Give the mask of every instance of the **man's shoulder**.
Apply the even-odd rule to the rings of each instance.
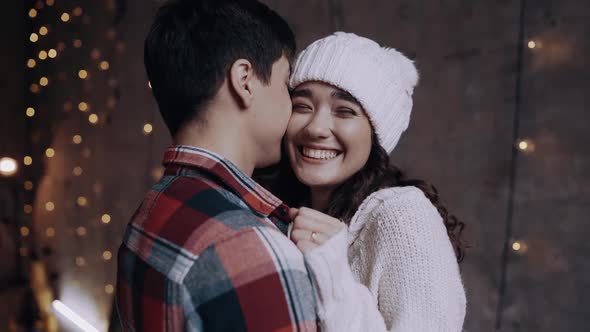
[[[273,228],[268,222],[264,221],[264,217],[256,214],[235,194],[216,182],[206,178],[187,176],[164,177],[164,178],[151,188],[129,225],[125,239],[125,244],[133,252],[151,265],[157,264],[164,265],[157,270],[169,271],[171,263],[183,261],[187,266],[192,264],[206,249],[233,238],[239,238],[245,236],[252,230]]]

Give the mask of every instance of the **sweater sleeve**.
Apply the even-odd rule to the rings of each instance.
[[[466,310],[466,298],[455,254],[449,239],[442,219],[437,210],[419,189],[414,187],[407,187],[396,195],[385,200],[372,211],[360,239],[363,243],[361,248],[364,252],[361,256],[360,280],[375,280],[378,295],[378,305],[389,331],[418,331],[461,332]]]
[[[355,281],[348,262],[347,253],[347,229],[343,229],[324,244],[305,255],[305,260],[312,279],[312,283],[316,291],[316,301],[318,305],[318,323],[321,331],[327,332],[360,331],[382,332],[386,330],[384,322],[375,300],[369,290],[362,284]]]

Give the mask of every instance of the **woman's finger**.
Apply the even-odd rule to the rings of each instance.
[[[327,234],[301,229],[294,229],[291,234],[291,239],[296,243],[303,241],[308,241],[320,245],[326,242],[330,238]]]

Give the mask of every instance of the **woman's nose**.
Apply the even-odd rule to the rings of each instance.
[[[306,134],[312,138],[326,138],[330,136],[332,131],[332,121],[331,116],[329,111],[319,110],[321,111],[315,113],[305,128]]]

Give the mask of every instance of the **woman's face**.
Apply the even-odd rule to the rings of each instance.
[[[370,153],[372,128],[368,118],[361,106],[349,93],[327,84],[313,81],[301,84],[291,94],[293,110],[285,136],[285,145],[292,169],[299,180],[307,186],[333,188],[345,181],[361,169],[367,161]]]

